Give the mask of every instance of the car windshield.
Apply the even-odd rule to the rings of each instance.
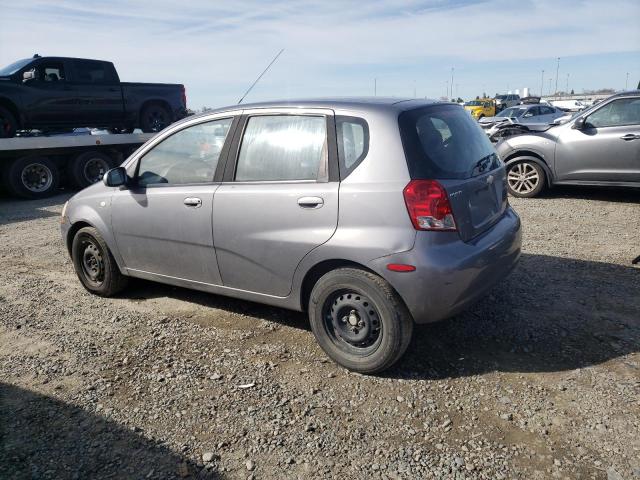
[[[498,100],[503,100],[507,98],[507,95],[497,95],[495,98]]]
[[[483,102],[479,100],[473,100],[475,101],[470,101],[465,103],[464,106],[483,106]]]
[[[496,115],[497,117],[518,118],[522,116],[527,110],[526,108],[517,108],[511,107],[513,108],[508,108]]]
[[[479,167],[494,169],[500,164],[495,151],[487,136],[475,120],[459,106],[449,105],[436,105],[406,111],[400,114],[399,119],[400,130],[411,179],[465,179],[479,174]]]
[[[6,76],[14,74],[16,72],[29,63],[33,59],[23,59],[15,62],[1,69],[0,70],[0,76]]]

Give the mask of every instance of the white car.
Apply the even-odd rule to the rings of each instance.
[[[587,107],[587,105],[581,101],[577,100],[555,100],[550,102],[553,106],[561,110],[575,112],[580,111]]]

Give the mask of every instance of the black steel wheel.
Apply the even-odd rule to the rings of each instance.
[[[111,296],[119,292],[126,287],[128,277],[122,275],[105,241],[96,229],[92,227],[85,227],[78,230],[73,239],[71,252],[75,270],[78,277],[85,288],[89,291],[101,296]]]
[[[146,133],[158,132],[170,125],[172,120],[170,112],[162,104],[153,103],[143,108],[140,115],[140,128]]]
[[[410,343],[413,329],[413,319],[399,296],[385,280],[371,272],[354,268],[340,268],[327,273],[316,282],[311,293],[308,308],[309,318],[312,330],[320,346],[332,360],[348,369],[362,373],[374,373],[382,371],[390,367],[401,358]]]

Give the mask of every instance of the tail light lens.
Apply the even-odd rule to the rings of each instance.
[[[415,229],[420,230],[456,231],[456,225],[448,196],[444,188],[441,184],[434,180],[413,180],[404,188],[403,193],[408,212]]]

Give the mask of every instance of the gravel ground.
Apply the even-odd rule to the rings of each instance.
[[[66,195],[39,201],[0,200],[0,479],[181,478],[232,479],[250,478],[603,479],[640,479],[640,268],[631,266],[631,259],[640,254],[640,194],[631,191],[561,189],[534,200],[510,199],[525,224],[524,253],[519,267],[471,310],[446,322],[416,328],[416,338],[402,362],[383,376],[370,377],[349,373],[327,360],[315,342],[302,314],[146,282],[135,282],[122,297],[107,300],[88,294],[78,282],[58,233],[58,216]]]

